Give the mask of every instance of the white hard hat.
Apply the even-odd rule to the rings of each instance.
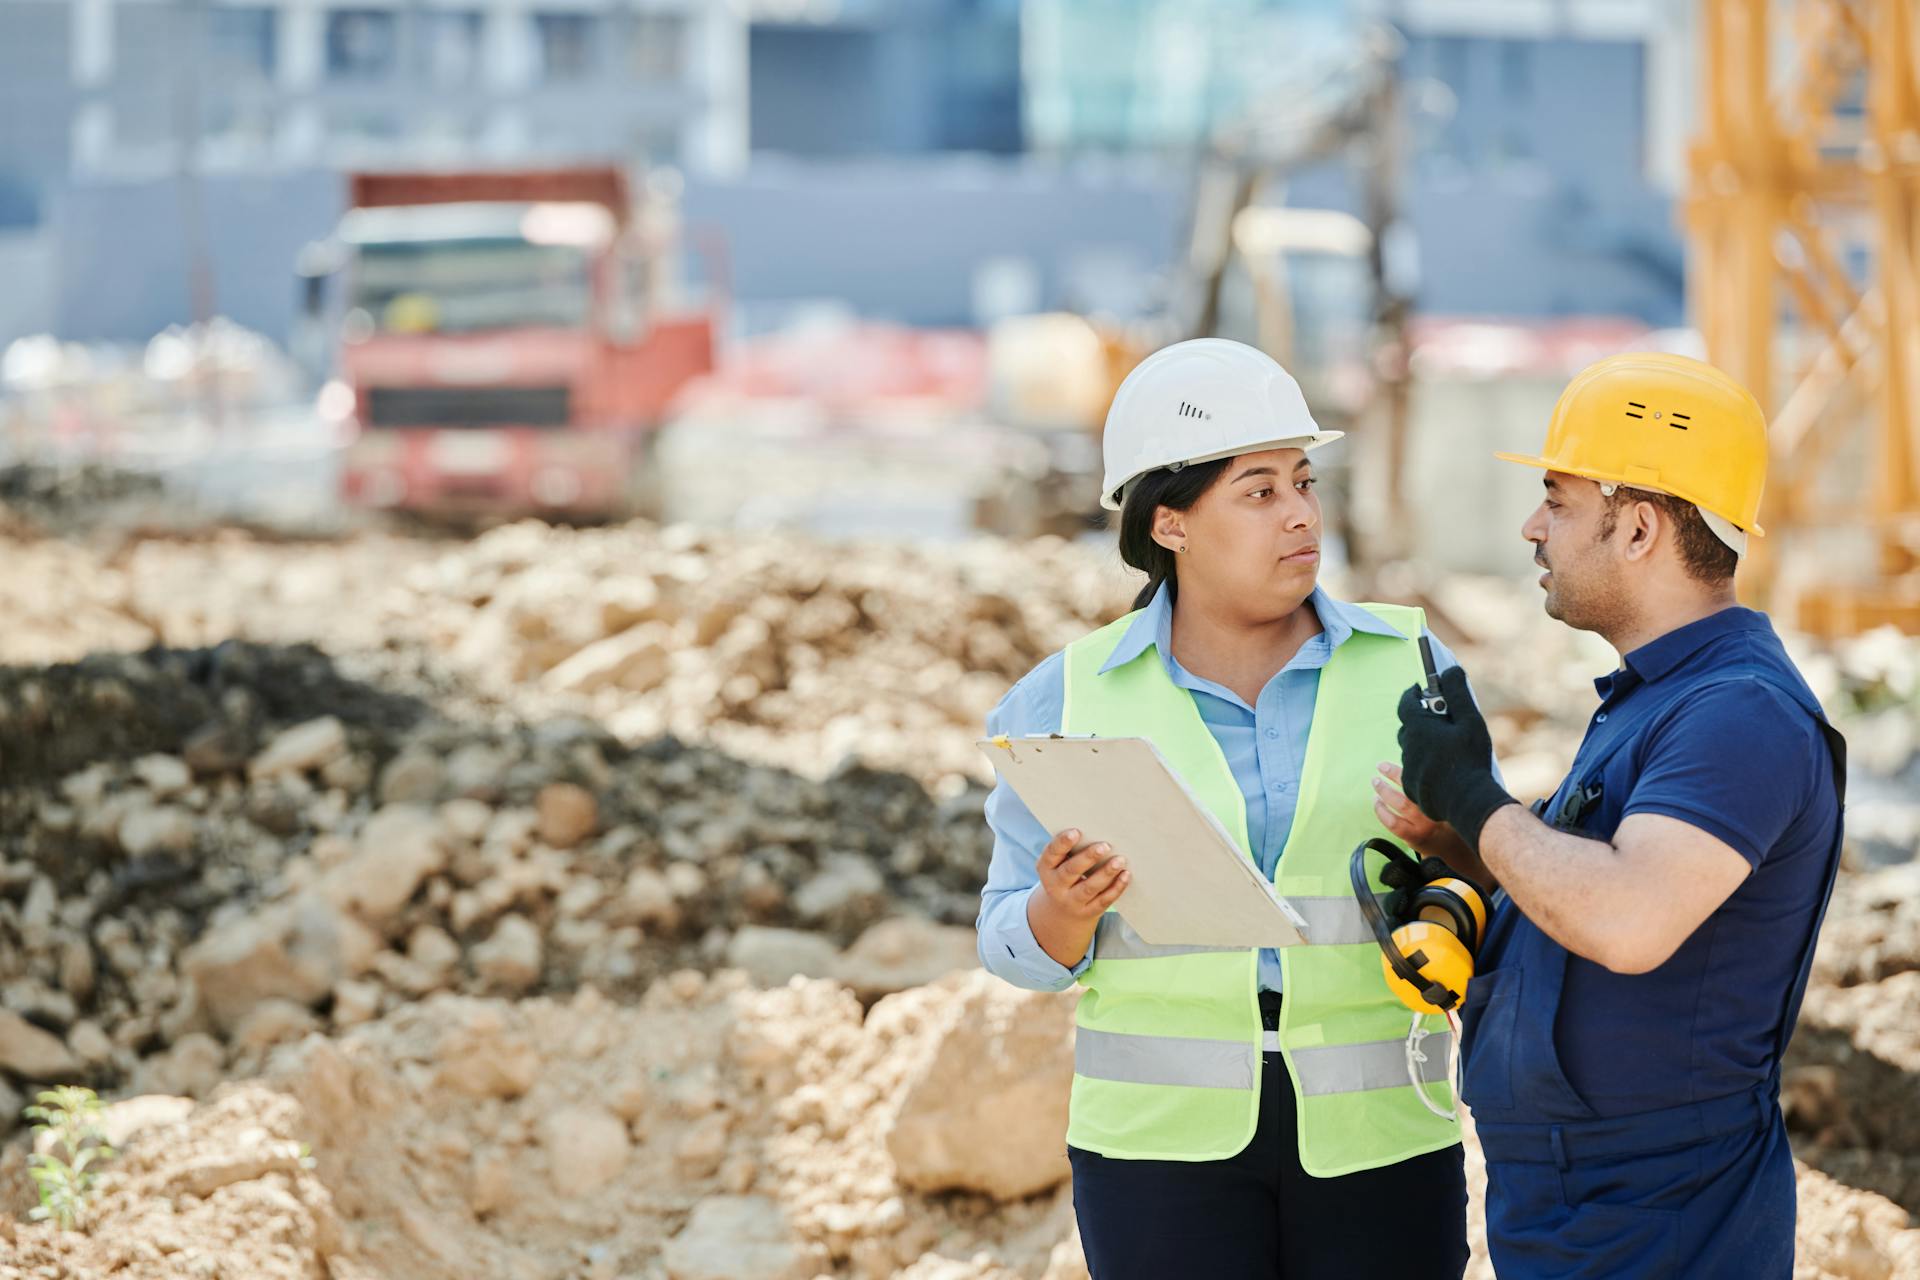
[[[1123,380],[1108,411],[1103,434],[1104,480],[1100,504],[1107,510],[1120,511],[1126,487],[1147,472],[1287,446],[1309,450],[1341,438],[1344,432],[1321,430],[1313,420],[1296,380],[1277,362],[1256,348],[1227,339],[1205,338],[1175,343],[1148,356]]]

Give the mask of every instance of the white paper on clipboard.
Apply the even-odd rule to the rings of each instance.
[[[1306,921],[1276,891],[1217,819],[1201,804],[1147,738],[1054,737],[983,739],[978,745],[1047,832],[1078,828],[1085,843],[1104,842],[1126,857],[1133,881],[1114,908],[1149,945],[1281,948],[1306,941]]]

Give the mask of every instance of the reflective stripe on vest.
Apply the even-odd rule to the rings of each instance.
[[[1350,894],[1337,897],[1288,896],[1287,902],[1298,910],[1307,923],[1307,936],[1312,943],[1321,945],[1373,943],[1373,935],[1356,899]],[[1242,954],[1245,949],[1151,944],[1142,939],[1118,912],[1109,912],[1097,923],[1094,954],[1101,960],[1143,959],[1224,951]]]
[[[1256,1060],[1247,1042],[1111,1033],[1082,1028],[1076,1032],[1075,1073],[1085,1078],[1151,1085],[1250,1090],[1255,1087]],[[1407,1046],[1404,1038],[1298,1050],[1291,1055],[1301,1094],[1311,1097],[1407,1086]],[[1431,1085],[1446,1082],[1453,1036],[1450,1031],[1427,1035],[1420,1046],[1426,1060],[1418,1065],[1423,1080]],[[1263,1032],[1262,1050],[1276,1053],[1280,1048],[1278,1032]]]
[[[1458,1126],[1430,1114],[1409,1077],[1406,1041],[1410,1016],[1385,987],[1378,950],[1348,887],[1347,858],[1360,840],[1384,834],[1371,807],[1374,764],[1398,759],[1396,706],[1401,692],[1420,678],[1418,609],[1369,607],[1398,634],[1355,631],[1321,669],[1293,825],[1276,869],[1275,884],[1308,922],[1308,945],[1280,949],[1284,998],[1277,1031],[1263,1031],[1257,999],[1257,951],[1148,944],[1113,910],[1099,921],[1076,1015],[1078,1042],[1068,1137],[1070,1145],[1120,1159],[1218,1160],[1243,1150],[1258,1124],[1262,1052],[1279,1052],[1298,1100],[1298,1141],[1302,1167],[1313,1176],[1334,1176],[1396,1162],[1458,1142]],[[1149,738],[1199,802],[1215,816],[1248,856],[1246,798],[1190,694],[1173,683],[1156,648],[1109,668],[1105,664],[1136,615],[1129,615],[1066,648],[1062,734]],[[1427,1019],[1420,1089],[1442,1108],[1451,1102],[1445,1020]]]

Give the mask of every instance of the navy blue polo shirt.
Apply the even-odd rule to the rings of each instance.
[[[1777,1031],[1785,1010],[1798,1006],[1799,961],[1823,908],[1840,816],[1831,756],[1812,709],[1818,705],[1764,614],[1735,606],[1669,633],[1626,655],[1621,669],[1595,682],[1601,699],[1562,791],[1549,801],[1548,821],[1561,813],[1577,787],[1589,798],[1576,827],[1592,838],[1609,839],[1631,813],[1662,814],[1712,834],[1744,857],[1754,870],[1665,964],[1645,975],[1621,975],[1569,954],[1555,1030],[1556,1053],[1571,1084],[1601,1116],[1630,1114],[1735,1093],[1765,1082],[1775,1067]]]

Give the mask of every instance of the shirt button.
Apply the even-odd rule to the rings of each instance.
[[[1286,781],[1280,781],[1273,784],[1276,791],[1284,792],[1288,791],[1290,787],[1290,783]]]
[[[1276,739],[1279,735],[1278,729],[1268,728],[1265,732],[1266,737],[1270,739]]]
[[[1608,713],[1604,712],[1599,712],[1596,717],[1596,723],[1604,723],[1608,718]]]

